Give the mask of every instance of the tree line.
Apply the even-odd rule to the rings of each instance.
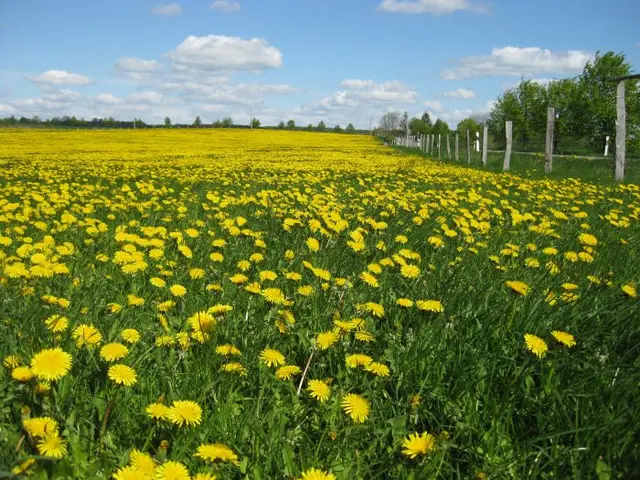
[[[488,114],[462,119],[453,130],[464,136],[469,129],[475,139],[475,132],[481,132],[485,125],[489,127],[491,148],[503,149],[505,145],[505,121],[513,122],[513,148],[520,151],[542,151],[544,147],[548,107],[554,107],[556,114],[554,136],[554,150],[558,153],[573,153],[585,151],[602,153],[607,137],[610,136],[609,146],[611,151],[615,151],[616,109],[616,83],[610,80],[631,74],[632,68],[622,53],[608,52],[602,55],[598,52],[593,61],[586,64],[581,74],[573,78],[552,81],[545,83],[522,79],[518,85],[507,90],[497,98]],[[426,112],[419,118],[409,119],[407,113],[389,112],[381,118],[376,134],[386,136],[390,141],[394,136],[428,134],[446,134],[450,132],[449,125],[438,118],[434,123]],[[626,86],[627,136],[627,152],[640,154],[640,90],[635,82],[629,81]]]
[[[0,126],[34,126],[60,128],[133,129],[135,121],[135,128],[252,128],[256,129],[261,128],[315,131],[322,132],[329,131],[324,121],[320,121],[317,125],[297,126],[294,120],[282,121],[276,126],[263,126],[260,120],[256,118],[252,118],[249,125],[235,124],[231,117],[226,117],[221,120],[217,120],[208,125],[203,122],[200,116],[196,116],[195,120],[191,124],[179,123],[173,123],[170,117],[165,118],[163,124],[148,124],[138,118],[128,121],[117,120],[112,117],[104,118],[95,118],[91,120],[79,119],[74,116],[53,117],[43,121],[38,115],[31,118],[10,116],[6,118],[0,118]],[[338,133],[347,133],[351,134],[364,131],[355,129],[354,124],[350,123],[344,128],[337,124],[331,131]]]

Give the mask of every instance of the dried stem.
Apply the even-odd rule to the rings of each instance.
[[[299,396],[306,376],[312,359],[316,348],[314,346],[309,357],[307,362],[301,379],[297,390],[297,395]]]

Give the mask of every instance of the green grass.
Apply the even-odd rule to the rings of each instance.
[[[556,180],[576,178],[584,181],[606,185],[614,184],[613,173],[615,159],[612,155],[609,159],[602,158],[586,159],[575,156],[568,157],[562,156],[555,156],[553,160],[553,170],[551,174],[544,174],[544,154],[520,154],[514,153],[511,158],[510,172],[526,178],[537,179],[542,179],[546,178]],[[402,147],[395,147],[400,151],[407,154],[412,154],[434,159],[443,163],[459,165],[465,168],[471,168],[498,173],[503,171],[504,153],[494,152],[489,152],[487,166],[482,166],[481,154],[477,152],[472,152],[471,163],[467,164],[466,151],[460,151],[460,162],[446,158],[446,152],[440,159],[418,150]],[[625,174],[625,183],[640,183],[640,159],[628,157]]]

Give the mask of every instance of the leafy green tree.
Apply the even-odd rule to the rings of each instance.
[[[577,87],[575,115],[575,127],[583,136],[587,137],[590,146],[598,151],[602,150],[606,135],[614,137],[616,128],[616,83],[608,80],[612,78],[629,75],[633,69],[627,61],[624,54],[620,53],[608,52],[602,55],[598,51],[593,62],[588,62],[577,82]],[[629,128],[628,136],[630,151],[639,151],[640,143],[640,94],[637,83],[632,81],[626,81],[626,102],[627,124]],[[611,146],[615,149],[615,142],[611,142]]]
[[[355,133],[355,128],[353,124],[351,123],[349,123],[346,128],[346,133],[351,134]]]
[[[233,121],[231,117],[224,117],[222,121],[222,127],[225,128],[229,128],[233,126]]]
[[[285,124],[282,120],[281,123],[280,121],[277,128],[280,129],[285,129]]]
[[[164,126],[167,128],[171,128],[172,125],[170,117],[166,116],[164,122]]]
[[[472,118],[465,118],[458,123],[456,129],[462,136],[466,135],[466,131],[469,130],[472,139],[476,139],[474,138],[475,132],[478,132],[482,130],[482,126],[478,122]]]
[[[200,116],[197,116],[194,122],[193,123],[194,126],[199,127],[203,124],[202,123]]]
[[[334,128],[334,132],[337,133],[342,133],[343,131],[343,130],[339,124],[337,124]]]
[[[256,118],[253,118],[251,121],[251,127],[255,129],[256,129],[260,128],[261,124],[260,120]]]
[[[325,131],[326,127],[324,121],[320,121],[317,126],[316,129],[321,132]]]
[[[430,130],[433,124],[429,113],[425,111],[422,115],[421,118],[422,122],[427,126],[428,130],[428,131],[424,133],[430,133]]]
[[[409,120],[408,113],[405,111],[403,116],[400,122],[399,129],[403,134],[406,132],[409,126]]]
[[[409,129],[412,135],[426,134],[429,133],[429,128],[423,120],[419,118],[412,118],[409,123]]]
[[[448,124],[442,120],[441,119],[437,119],[432,128],[431,131],[432,134],[439,135],[437,134],[445,135],[450,132],[450,128]]]
[[[212,127],[215,128],[222,128],[222,122],[219,120],[217,120],[213,122]]]
[[[287,123],[287,129],[292,130],[294,130],[296,125],[295,126],[295,121],[292,119],[290,119]]]
[[[309,124],[306,129],[308,131],[313,131],[313,125],[311,124]]]

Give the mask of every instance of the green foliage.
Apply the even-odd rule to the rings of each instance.
[[[422,119],[416,118],[412,118],[409,124],[409,128],[412,135],[426,134],[430,132],[430,128]]]
[[[320,121],[317,126],[316,129],[319,131],[325,131],[326,127],[324,121]]]
[[[200,116],[197,116],[193,123],[194,126],[198,127],[202,126],[202,122]]]
[[[229,128],[233,126],[233,121],[231,117],[224,117],[222,121],[222,127],[225,128]]]
[[[287,123],[287,129],[291,130],[295,129],[295,121],[292,119],[290,119]]]
[[[465,136],[467,130],[469,130],[471,139],[475,139],[475,132],[481,132],[483,127],[475,119],[471,118],[465,118],[458,123],[456,129],[461,136]]]
[[[285,129],[285,125],[284,121],[283,121],[279,122],[279,123],[277,128],[280,129]]]
[[[343,130],[339,124],[336,124],[335,128],[334,126],[334,132],[337,133],[342,133],[343,131]]]
[[[440,119],[437,119],[432,128],[430,133],[437,135],[439,134],[441,135],[445,135],[449,133],[450,129],[449,124]]]
[[[429,113],[425,111],[422,115],[421,118],[422,121],[427,127],[429,129],[431,128],[433,123]]]
[[[352,134],[355,133],[355,128],[353,124],[351,123],[349,123],[346,128],[346,133]]]
[[[254,118],[251,120],[251,124],[252,128],[260,128],[261,124],[260,120],[256,118]]]
[[[171,128],[171,124],[172,125],[170,117],[166,116],[164,122],[164,126],[167,128]]]

